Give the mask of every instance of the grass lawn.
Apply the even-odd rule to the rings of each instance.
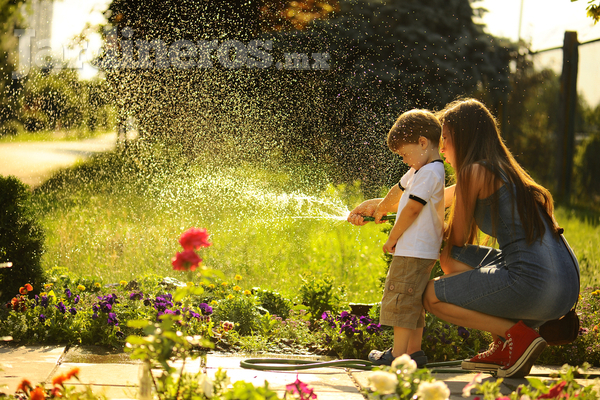
[[[115,153],[102,156],[56,176],[34,193],[35,202],[47,234],[47,251],[43,258],[43,267],[63,266],[74,274],[98,278],[107,283],[133,279],[148,274],[174,276],[169,260],[181,249],[177,241],[180,233],[191,227],[208,228],[213,245],[203,252],[204,265],[223,271],[227,277],[242,274],[245,288],[256,286],[281,292],[289,296],[296,296],[303,272],[328,273],[348,288],[348,300],[356,302],[374,302],[380,300],[379,280],[385,270],[381,247],[385,237],[381,227],[371,224],[356,228],[343,220],[349,209],[362,200],[359,186],[333,186],[318,172],[305,173],[291,167],[283,171],[269,166],[259,167],[241,162],[234,167],[225,167],[213,161],[197,161],[190,165],[168,149],[157,151],[140,151],[125,158]],[[598,217],[585,216],[565,208],[559,208],[556,216],[581,263],[582,285],[598,284],[597,271],[600,266],[600,225]]]

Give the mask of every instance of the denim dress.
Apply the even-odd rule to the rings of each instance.
[[[434,283],[435,293],[438,299],[464,308],[515,321],[522,320],[527,325],[534,328],[549,320],[560,318],[572,308],[578,298],[579,290],[578,263],[566,241],[554,235],[546,223],[545,235],[529,245],[517,209],[513,185],[507,183],[498,189],[498,206],[495,235],[499,249],[482,246],[470,245],[452,248],[451,257],[472,267],[472,270],[452,276],[439,279]],[[475,219],[478,226],[485,234],[492,235],[492,196],[484,199],[478,199],[475,208]]]

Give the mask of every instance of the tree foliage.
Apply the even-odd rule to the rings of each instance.
[[[396,117],[403,111],[415,107],[438,108],[457,96],[487,90],[494,101],[498,101],[508,86],[510,52],[507,44],[485,33],[472,19],[474,13],[469,0],[438,0],[427,2],[412,0],[322,2],[268,2],[221,1],[217,2],[135,0],[114,0],[107,13],[113,30],[107,30],[106,58],[111,51],[122,59],[124,48],[140,41],[162,40],[167,46],[179,41],[217,40],[218,45],[233,39],[248,43],[251,39],[273,40],[273,47],[267,50],[273,61],[268,68],[227,68],[219,61],[218,50],[211,54],[212,68],[198,68],[196,53],[190,52],[184,58],[187,68],[138,68],[134,67],[106,68],[107,79],[116,91],[122,118],[133,116],[138,120],[140,131],[144,137],[171,141],[185,147],[253,157],[275,155],[302,163],[317,162],[332,164],[343,181],[358,178],[380,185],[384,176],[395,175],[387,168],[391,156],[385,145],[385,135]],[[287,57],[296,53],[308,55],[305,68],[288,68]],[[328,55],[326,68],[316,69],[313,54]]]
[[[8,120],[14,118],[15,109],[13,93],[17,83],[12,79],[15,63],[16,50],[18,42],[17,39],[13,34],[15,28],[19,28],[23,21],[21,11],[21,7],[24,1],[20,0],[0,0],[0,31],[3,33],[0,37],[0,134]]]

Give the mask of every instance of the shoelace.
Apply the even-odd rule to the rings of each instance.
[[[488,350],[478,355],[478,358],[485,358],[492,355],[498,348],[499,347],[496,342],[493,342],[490,346]]]

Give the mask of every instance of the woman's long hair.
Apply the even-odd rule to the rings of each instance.
[[[501,171],[505,174],[505,179],[514,184],[516,197],[517,210],[522,224],[525,230],[527,242],[532,244],[537,238],[541,239],[545,232],[544,218],[554,233],[558,233],[559,228],[554,218],[554,207],[551,193],[533,180],[529,174],[518,164],[501,138],[496,120],[487,108],[480,102],[474,99],[455,100],[437,114],[442,124],[448,127],[455,153],[454,167],[456,173],[457,189],[465,200],[473,179],[472,166],[478,163],[502,180]],[[492,192],[492,226],[495,234],[498,211],[498,198],[494,179],[488,179],[485,183],[488,194]],[[462,222],[471,226],[467,243],[474,243],[477,238],[477,227],[474,218]],[[450,237],[454,221],[454,203],[452,204],[446,237]],[[462,242],[453,244],[463,246]]]

